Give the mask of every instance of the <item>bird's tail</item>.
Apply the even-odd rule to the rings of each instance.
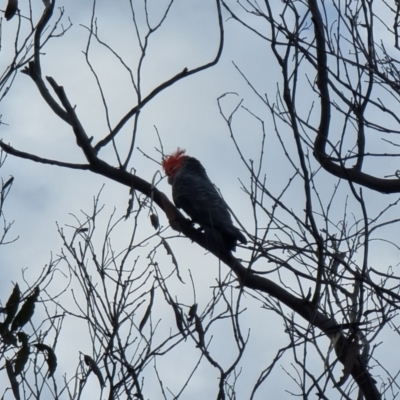
[[[207,226],[203,226],[203,228],[208,244],[211,248],[215,248],[221,251],[235,251],[236,249],[237,241],[247,245],[247,240],[243,234],[237,228],[232,225],[231,227],[221,229],[217,229]]]
[[[243,244],[247,244],[247,240],[246,238],[239,229],[234,226],[232,226],[228,228],[225,228],[225,233]]]

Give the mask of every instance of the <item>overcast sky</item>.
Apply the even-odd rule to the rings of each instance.
[[[236,64],[257,89],[274,101],[280,69],[272,55],[269,44],[233,21],[224,13],[226,39],[223,54],[217,66],[179,82],[159,95],[145,107],[141,113],[135,150],[130,166],[137,175],[150,182],[161,167],[144,156],[138,149],[160,162],[157,128],[166,153],[170,153],[179,146],[201,161],[242,224],[251,232],[255,228],[250,199],[241,189],[241,181],[248,185],[249,175],[240,160],[226,123],[220,113],[217,98],[229,92],[220,102],[227,116],[243,98],[244,106],[263,120],[267,134],[263,170],[270,188],[278,195],[294,172],[286,159],[274,132],[273,121],[267,109],[246,83],[232,62]],[[74,225],[73,214],[83,217],[81,210],[90,213],[94,198],[104,185],[99,202],[105,205],[98,229],[103,231],[110,215],[116,207],[116,218],[123,216],[128,206],[129,189],[88,172],[69,170],[9,157],[0,172],[4,181],[12,174],[15,180],[5,208],[6,219],[14,222],[9,238],[19,237],[16,242],[2,248],[2,267],[1,298],[4,302],[12,289],[12,282],[22,282],[21,275],[24,268],[31,283],[53,256],[60,253],[62,242],[57,232],[57,226]],[[214,0],[177,0],[163,26],[151,38],[143,68],[141,88],[143,97],[162,82],[186,68],[191,69],[214,59],[218,48],[218,25]],[[43,52],[42,61],[43,74],[54,78],[65,90],[87,132],[96,142],[108,133],[104,110],[95,80],[86,63],[84,53],[86,47],[92,7],[89,1],[75,0],[59,0],[56,5],[65,7],[64,25],[68,26],[68,17],[73,25],[65,35],[48,43]],[[63,161],[81,163],[86,162],[70,128],[52,113],[40,96],[33,81],[19,72],[10,92],[0,106],[3,124],[0,128],[0,138],[20,150]],[[238,400],[248,398],[249,394],[245,381],[254,383],[261,366],[268,366],[280,347],[288,345],[281,320],[272,313],[261,309],[261,303],[249,300],[246,304],[250,309],[243,317],[244,334],[251,327],[251,342],[242,364],[255,367],[243,370],[243,382],[239,386]],[[207,306],[219,269],[218,261],[184,238],[171,240],[171,245],[176,253],[185,285],[176,280],[172,288],[180,302],[190,304],[192,293],[188,269],[194,276],[200,310]],[[106,48],[93,43],[88,57],[99,76],[109,107],[111,126],[115,126],[123,115],[136,104],[135,94],[127,72]],[[99,36],[124,58],[125,62],[134,70],[140,53],[137,44],[128,1],[99,1],[96,15]],[[241,108],[234,120],[236,138],[246,160],[259,158],[262,135],[261,122]],[[81,350],[90,355],[90,346],[83,348],[86,338],[81,337],[82,326],[66,325],[64,339],[69,348],[58,345],[59,367],[56,373],[59,379],[66,372],[71,376]],[[216,398],[216,377],[208,367],[199,370],[185,398],[196,399]],[[295,391],[296,387],[279,366],[256,398],[291,398],[282,387]],[[356,202],[347,198],[349,190],[347,185],[341,183],[332,216],[340,221],[348,201],[348,214],[361,215]],[[2,72],[9,61],[7,57],[14,44],[6,39],[16,30],[18,21],[17,17],[6,23],[4,19],[0,65]],[[195,363],[198,352],[189,341],[174,353],[176,364],[184,370]],[[290,189],[286,198],[290,207],[301,215],[304,208],[304,198],[296,193],[302,190],[300,181]],[[316,178],[323,201],[329,201],[336,180],[323,172]],[[226,336],[216,331],[210,351],[229,359],[230,347],[226,346]],[[384,207],[381,194],[366,192],[366,197],[373,214]],[[122,154],[126,153],[133,124],[127,124],[117,141]],[[159,19],[162,1],[149,1],[149,16],[153,23]],[[390,247],[380,242],[371,246],[383,247],[388,259],[381,268],[398,264]],[[182,382],[179,367],[175,372],[165,375],[170,387],[176,389]],[[160,297],[156,303],[164,319],[173,321],[173,314]],[[131,233],[133,221],[127,220],[118,232],[122,244]],[[140,22],[139,29],[144,34],[142,1],[134,1]],[[116,160],[111,147],[99,154],[115,166]],[[290,152],[294,151],[289,129],[283,129],[282,134]],[[43,7],[42,0],[32,0],[34,15],[38,16]],[[143,236],[153,233],[150,222],[142,219]],[[370,263],[381,262],[381,250],[371,252]],[[304,111],[311,107],[306,94],[308,83],[304,78]],[[376,165],[389,175],[395,170],[392,164]],[[164,179],[157,187],[170,196],[170,187]],[[286,356],[281,363],[290,371],[290,357]],[[387,236],[399,234],[399,226],[393,226]],[[20,0],[21,14],[27,13],[27,4]],[[98,391],[97,381],[92,377],[91,390]],[[161,212],[160,220],[163,227],[169,223]],[[322,372],[323,364],[316,359],[317,371]],[[239,250],[238,257],[248,257],[248,252]],[[385,204],[395,200],[395,196],[386,196]],[[66,284],[60,274],[60,287]]]

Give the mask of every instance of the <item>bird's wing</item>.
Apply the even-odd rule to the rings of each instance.
[[[178,178],[174,184],[173,191],[173,199],[176,206],[183,209],[193,220],[201,224],[217,227],[222,227],[232,225],[232,221],[228,210],[228,206],[219,194],[207,176],[200,177],[189,174],[184,175],[176,178]]]

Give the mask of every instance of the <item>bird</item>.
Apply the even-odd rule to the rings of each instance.
[[[181,209],[191,218],[193,222],[198,224],[204,232],[208,245],[219,250],[228,251],[236,251],[236,246],[238,241],[247,245],[247,240],[240,230],[236,227],[233,224],[228,205],[220,195],[209,178],[203,165],[196,158],[185,155],[186,151],[178,148],[177,151],[165,157],[162,161],[162,165],[165,173],[168,178],[168,182],[172,187],[172,192],[173,200],[176,206]]]

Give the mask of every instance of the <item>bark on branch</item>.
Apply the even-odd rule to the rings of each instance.
[[[314,26],[314,31],[316,43],[317,63],[317,84],[320,94],[320,104],[321,108],[320,117],[320,123],[314,143],[314,156],[323,168],[330,173],[335,176],[363,186],[376,191],[388,194],[400,192],[400,179],[388,179],[380,178],[361,171],[360,166],[362,163],[359,159],[355,167],[347,168],[341,163],[334,162],[330,156],[326,153],[326,145],[328,144],[331,115],[331,103],[329,91],[329,79],[327,61],[326,39],[325,35],[324,26],[318,4],[316,0],[308,0]],[[362,153],[359,157],[364,157]]]

